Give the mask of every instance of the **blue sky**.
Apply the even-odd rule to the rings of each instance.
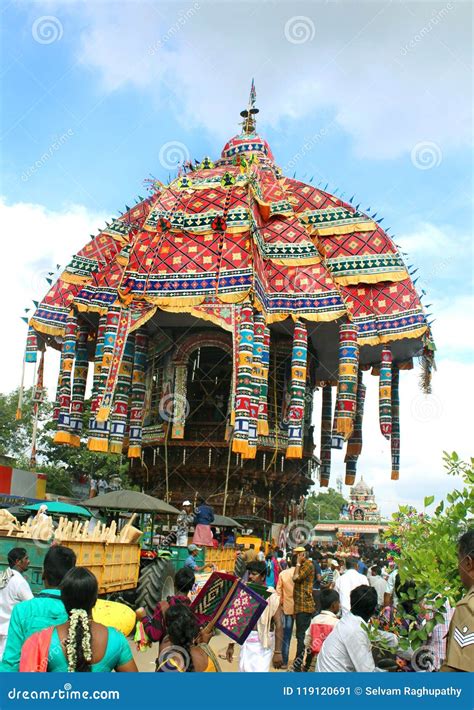
[[[197,158],[218,155],[226,139],[238,131],[239,112],[246,105],[251,77],[256,79],[259,131],[269,142],[279,164],[302,179],[329,186],[384,217],[384,225],[409,254],[408,263],[416,265],[435,317],[434,332],[439,348],[439,379],[443,414],[436,422],[446,432],[460,405],[447,385],[454,368],[463,367],[471,381],[472,337],[468,337],[472,298],[472,139],[471,4],[467,2],[249,2],[78,2],[13,0],[2,8],[2,208],[5,226],[14,230],[12,276],[3,286],[12,305],[7,316],[18,343],[6,357],[16,357],[22,350],[21,310],[47,287],[43,278],[53,263],[63,263],[109,215],[115,214],[145,190],[143,180],[151,174],[162,180],[175,173],[173,159],[181,153]],[[2,390],[14,388],[9,365],[0,382]],[[178,151],[163,160],[169,143],[178,143]],[[416,452],[408,459],[413,470],[420,468]],[[376,476],[377,461],[367,460],[367,466]],[[467,440],[458,430],[459,443],[465,445]]]

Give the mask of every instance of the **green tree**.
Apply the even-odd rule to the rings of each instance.
[[[19,388],[7,394],[0,394],[0,453],[16,458],[19,465],[25,466],[31,452],[33,425],[33,387],[24,391],[23,398],[22,415],[21,419],[16,419],[19,396]],[[39,408],[39,432],[40,436],[43,423],[51,416],[52,406],[50,402],[43,402]]]
[[[436,624],[443,620],[442,612],[447,599],[453,605],[457,603],[464,593],[458,571],[457,544],[459,537],[474,523],[474,458],[468,462],[461,461],[455,452],[450,455],[444,453],[444,464],[448,475],[459,475],[464,483],[461,489],[455,489],[442,500],[437,503],[432,514],[428,514],[426,510],[434,505],[435,495],[427,496],[424,501],[425,510],[420,512],[409,506],[400,506],[398,511],[394,514],[386,535],[387,542],[397,560],[401,583],[413,582],[414,586],[406,594],[402,594],[402,599],[410,599],[414,604],[413,622],[419,613],[423,613],[426,604],[435,611],[433,617],[420,629],[414,623],[408,632],[401,632],[414,649],[422,645]]]
[[[315,525],[320,520],[340,520],[340,512],[343,505],[347,505],[346,499],[338,492],[330,487],[326,493],[311,494],[306,501],[305,516],[308,521]]]

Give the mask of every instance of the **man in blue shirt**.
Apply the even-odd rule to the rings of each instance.
[[[60,597],[61,593],[59,587],[65,574],[76,565],[76,555],[71,549],[58,545],[50,548],[44,559],[43,568],[43,575],[44,588],[37,597],[20,603],[13,608],[5,649],[0,667],[1,672],[18,672],[22,647],[27,638],[34,633],[49,627],[64,623],[69,619]]]
[[[211,566],[212,565],[207,564],[200,566],[198,566],[195,559],[201,551],[203,549],[198,547],[194,544],[190,544],[188,547],[189,556],[185,560],[184,566],[191,568],[195,572],[199,572]]]

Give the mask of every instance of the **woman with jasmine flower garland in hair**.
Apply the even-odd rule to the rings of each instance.
[[[138,672],[128,641],[122,633],[111,627],[107,627],[92,620],[92,610],[97,600],[98,586],[95,576],[85,568],[75,567],[66,574],[61,584],[61,598],[69,618],[65,623],[44,630],[31,636],[24,644],[20,663],[20,671],[55,672]]]

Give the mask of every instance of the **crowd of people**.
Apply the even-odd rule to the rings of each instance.
[[[387,669],[386,658],[378,659],[367,626],[375,617],[379,636],[391,653],[391,664],[402,670],[418,670],[411,649],[400,649],[397,628],[412,623],[424,624],[435,616],[429,604],[414,622],[414,584],[409,581],[401,582],[397,567],[380,548],[360,548],[358,557],[343,557],[336,548],[323,550],[315,543],[294,548],[287,556],[280,549],[268,553],[253,546],[240,553],[246,565],[246,581],[266,588],[266,608],[240,648],[239,672],[269,672],[271,668],[303,672],[370,672]],[[98,598],[98,581],[88,569],[77,566],[74,551],[57,544],[50,548],[44,559],[43,574],[44,589],[34,598],[23,574],[30,564],[25,548],[13,548],[8,555],[8,568],[0,576],[0,671],[73,672],[137,672],[130,643],[121,632],[93,621],[92,610]],[[177,571],[175,581],[176,593],[159,602],[150,616],[142,609],[136,610],[147,644],[158,644],[156,671],[216,672],[221,670],[219,659],[208,644],[213,632],[192,610],[189,595],[195,584],[195,553],[199,548],[192,542],[185,566]],[[423,670],[442,671],[474,671],[474,530],[469,530],[459,540],[459,574],[468,594],[453,609],[444,604],[442,622],[438,615],[423,648],[431,651],[430,662]],[[219,655],[230,663],[233,659],[236,644],[230,643]],[[296,637],[296,648],[291,658],[293,632]]]

